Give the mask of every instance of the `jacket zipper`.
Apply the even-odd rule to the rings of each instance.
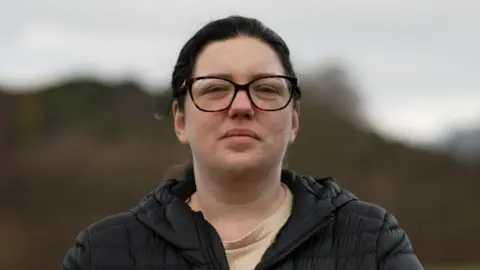
[[[211,245],[209,245],[207,249],[207,252],[209,256],[213,263],[214,269],[215,270],[221,270],[221,267],[219,262],[215,254]]]
[[[261,266],[265,264],[262,263],[258,265],[253,270],[267,269],[281,261],[289,255],[308,240],[312,237],[314,236],[322,230],[328,223],[334,219],[334,215],[332,213],[327,219],[322,222],[321,222],[313,228],[307,233],[298,241],[274,260],[267,264],[268,267]]]
[[[208,257],[212,263],[213,267],[213,270],[222,270],[221,264],[220,263],[216,255],[213,247],[212,238],[212,228],[210,228],[207,224],[206,220],[204,219],[202,214],[194,214],[194,219],[197,225],[203,233],[199,236],[203,238],[202,242],[204,242],[204,247],[206,251]],[[207,233],[208,231],[208,235],[206,235]]]

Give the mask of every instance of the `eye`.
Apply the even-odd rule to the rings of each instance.
[[[193,89],[197,94],[198,95],[202,96],[203,95],[208,95],[226,93],[231,91],[233,86],[229,83],[225,81],[223,81],[219,79],[215,79],[207,78],[209,79],[204,79],[200,80],[194,85]]]
[[[228,91],[229,89],[229,87],[225,85],[222,85],[218,84],[216,85],[212,85],[208,87],[203,91],[207,92],[211,92]]]
[[[271,85],[258,85],[260,86],[256,86],[255,90],[260,92],[271,93],[277,93],[278,91],[279,90],[275,87]]]

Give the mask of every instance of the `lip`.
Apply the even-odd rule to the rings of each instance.
[[[228,130],[221,138],[223,139],[231,137],[249,137],[253,138],[257,140],[260,140],[258,134],[253,131],[249,129],[239,128],[235,128]]]

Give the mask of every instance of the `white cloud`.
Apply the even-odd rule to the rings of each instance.
[[[90,34],[64,28],[58,25],[41,22],[37,22],[27,26],[20,39],[20,45],[28,50],[37,50],[41,52],[51,52],[71,54],[77,54],[88,59],[102,59],[102,55],[122,55],[126,58],[135,57],[145,58],[146,57],[157,57],[163,55],[172,48],[178,48],[181,44],[178,39],[172,39],[167,36],[153,36],[131,35],[119,36],[104,34]]]
[[[449,128],[454,128],[460,126],[468,126],[474,124],[480,124],[480,93],[470,98],[440,99],[433,97],[429,100],[413,100],[406,104],[401,103],[391,108],[380,113],[378,111],[371,114],[372,122],[376,124],[376,128],[385,133],[393,137],[418,143],[427,143],[444,139],[446,133],[450,132]]]
[[[41,54],[43,59],[39,59],[45,65],[50,66],[50,68],[34,71],[40,63],[32,63],[33,67],[18,68],[17,71],[11,66],[5,71],[10,74],[6,81],[22,81],[21,76],[30,77],[29,81],[35,83],[39,82],[34,78],[42,75],[42,79],[55,77],[55,74],[61,74],[73,72],[80,72],[99,73],[105,75],[110,75],[132,73],[145,81],[162,79],[166,78],[165,74],[169,73],[174,64],[175,58],[179,51],[183,41],[172,37],[162,35],[158,36],[150,35],[134,35],[102,34],[83,32],[76,29],[69,29],[56,24],[44,22],[35,22],[26,26],[19,38],[18,46],[24,53],[24,57],[30,55],[37,56]],[[56,63],[56,68],[48,65]],[[60,58],[62,63],[57,62]]]

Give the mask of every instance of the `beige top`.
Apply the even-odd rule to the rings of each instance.
[[[223,244],[225,248],[230,269],[235,270],[247,270],[254,269],[255,267],[260,261],[265,251],[273,242],[277,234],[287,221],[291,213],[293,198],[292,194],[288,187],[284,186],[287,195],[278,210],[242,237],[237,240],[231,241],[224,241]]]

